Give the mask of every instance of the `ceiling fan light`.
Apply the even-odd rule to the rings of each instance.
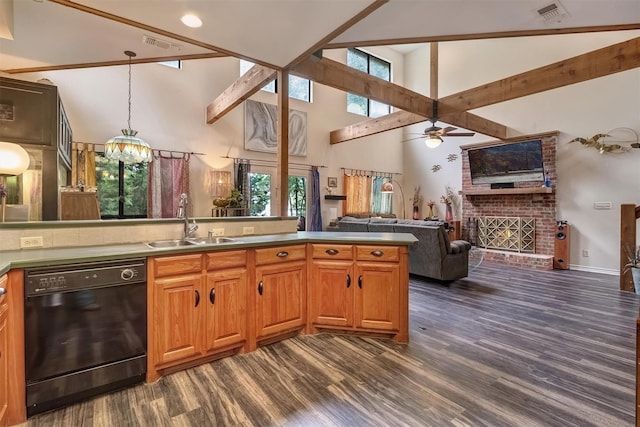
[[[442,138],[437,135],[433,134],[426,139],[425,140],[425,144],[427,147],[432,149],[437,147],[443,142]]]

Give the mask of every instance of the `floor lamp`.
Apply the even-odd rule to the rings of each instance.
[[[6,192],[7,194],[6,181],[6,177],[20,175],[28,169],[30,161],[29,156],[25,149],[16,144],[4,142],[0,142],[0,176],[1,222],[5,222]]]
[[[381,189],[381,193],[394,193],[394,187],[392,183],[393,182],[395,182],[400,191],[401,196],[402,200],[402,219],[406,218],[405,217],[405,203],[404,194],[402,188],[402,187],[397,181],[393,180],[383,183]]]

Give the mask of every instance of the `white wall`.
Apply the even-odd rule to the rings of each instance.
[[[221,156],[276,160],[276,154],[244,151],[244,106],[239,106],[212,125],[205,124],[205,107],[239,77],[239,60],[231,58],[184,61],[182,71],[155,64],[141,64],[132,66],[132,127],[139,131],[138,135],[156,149],[200,152],[206,155],[192,157],[191,180],[192,204],[195,216],[210,216],[212,204],[204,184],[207,171],[211,168],[233,170],[233,161]],[[308,128],[308,151],[306,157],[291,157],[290,162],[327,167],[320,169],[321,188],[326,187],[328,176],[339,177],[337,192],[342,193],[342,167],[391,172],[402,172],[401,130],[332,146],[328,143],[330,131],[364,120],[364,117],[346,112],[346,93],[313,83],[313,103],[290,99],[290,108],[307,112]],[[72,126],[74,142],[102,143],[120,132],[127,124],[128,65],[27,74],[17,77],[32,82],[44,77],[57,84]],[[401,54],[386,48],[370,48],[368,52],[393,62],[393,76],[395,82],[402,85],[404,73]],[[323,222],[328,225],[329,207],[337,207],[341,212],[341,202],[322,200]],[[258,101],[277,104],[276,95],[262,91],[251,98]],[[346,50],[336,50],[326,53],[329,58],[342,62],[346,61]]]
[[[631,128],[640,134],[640,70],[636,69],[479,109],[473,113],[508,126],[512,135],[537,133],[556,130],[560,131],[557,155],[558,177],[558,219],[568,220],[572,227],[571,246],[571,268],[616,273],[618,268],[620,203],[640,204],[640,195],[637,184],[640,180],[640,149],[621,154],[599,154],[596,150],[567,142],[576,137],[587,137],[621,127]],[[640,32],[634,31],[489,40],[439,43],[439,93],[440,97],[639,36]],[[447,154],[460,154],[459,145],[489,140],[493,138],[477,135],[472,138],[449,138],[438,148],[428,151],[420,140],[404,144],[404,166],[409,188],[421,185],[425,199],[438,199],[447,184],[461,189],[461,161],[447,162]],[[405,67],[405,85],[428,96],[428,76],[429,47],[407,53]],[[598,201],[610,201],[614,207],[610,210],[595,210],[593,204]],[[436,173],[430,172],[433,164],[441,164],[443,169]],[[425,124],[411,127],[414,132],[424,130]],[[583,249],[591,252],[589,257],[583,257]]]

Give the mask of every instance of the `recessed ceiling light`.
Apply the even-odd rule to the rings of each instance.
[[[195,15],[191,14],[187,14],[183,16],[182,16],[181,20],[183,24],[189,27],[194,28],[198,28],[202,26],[202,20],[198,17]]]

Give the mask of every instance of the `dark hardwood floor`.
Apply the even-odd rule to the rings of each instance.
[[[638,312],[638,299],[635,294],[618,292],[617,276],[570,271],[543,272],[508,268],[484,262],[467,277],[448,286],[412,277],[410,289],[410,345],[403,346],[386,339],[328,334],[301,336],[267,346],[252,353],[228,358],[161,378],[157,383],[142,385],[30,419],[24,426],[426,426],[633,426],[635,413],[635,323]]]

